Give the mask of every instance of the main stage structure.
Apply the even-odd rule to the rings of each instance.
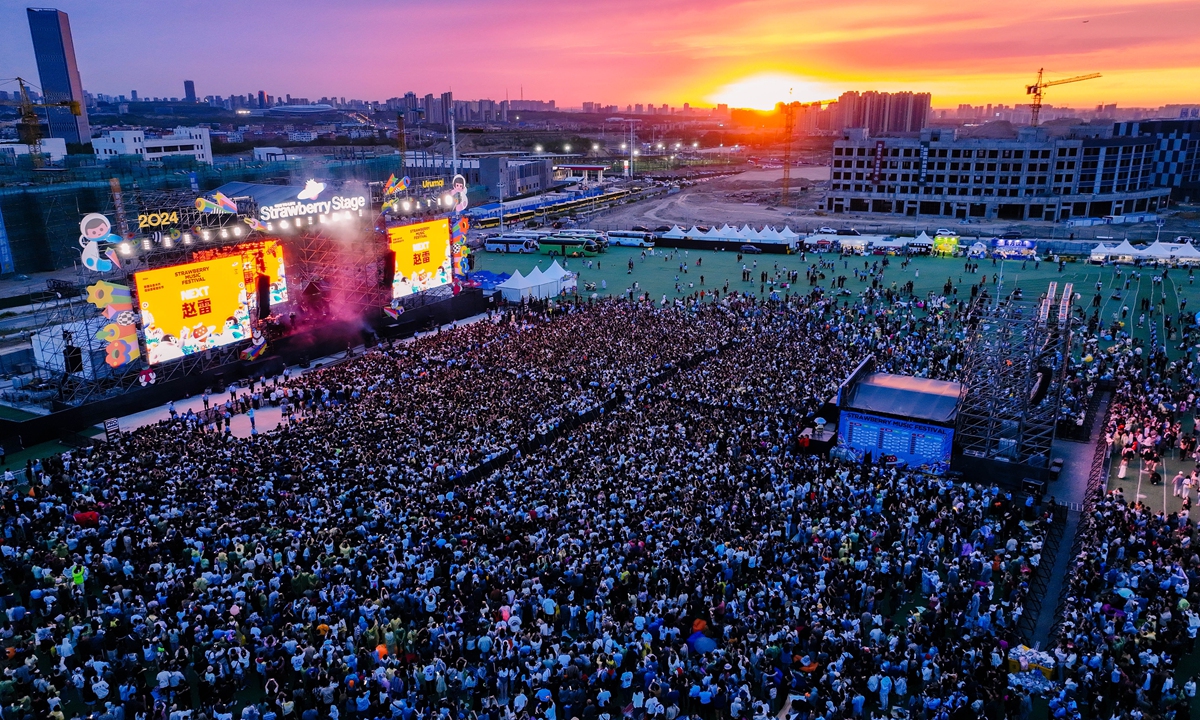
[[[1047,467],[1056,430],[1058,411],[1064,387],[1071,339],[1073,284],[1065,284],[1060,295],[1057,283],[1051,283],[1046,294],[1037,300],[1023,300],[1014,294],[998,299],[982,295],[975,306],[964,370],[963,402],[958,416],[956,440],[964,460],[991,461],[1021,466],[1036,474]]]

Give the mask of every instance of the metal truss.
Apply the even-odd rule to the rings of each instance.
[[[1056,297],[1058,284],[1052,283],[1046,295],[1036,301],[1019,300],[1011,296],[998,301],[988,299],[981,303],[979,316],[972,327],[964,374],[964,396],[958,419],[956,437],[964,455],[1044,467],[1048,462],[1055,433],[1070,344],[1073,288],[1067,284],[1060,299]]]

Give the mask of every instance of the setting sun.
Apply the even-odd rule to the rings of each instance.
[[[714,104],[723,103],[732,107],[765,110],[774,109],[777,103],[790,101],[813,102],[836,98],[842,91],[829,85],[799,76],[783,73],[760,73],[728,84],[711,94],[705,99]]]

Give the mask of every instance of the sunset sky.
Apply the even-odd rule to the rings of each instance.
[[[1057,0],[1044,1],[842,0],[825,2],[766,0],[624,0],[588,1],[444,0],[440,2],[383,0],[258,0],[234,2],[223,0],[65,0],[56,6],[69,13],[84,86],[93,93],[181,96],[183,79],[195,80],[198,95],[257,92],[314,98],[329,95],[381,100],[412,90],[422,94],[452,89],[458,99],[520,97],[557,100],[564,107],[590,100],[607,104],[656,103],[769,107],[788,96],[805,101],[829,99],[846,90],[907,90],[932,92],[934,106],[1026,102],[1023,87],[1044,66],[1050,79],[1100,71],[1104,78],[1047,90],[1046,103],[1082,107],[1103,102],[1133,107],[1200,101],[1199,1]],[[0,78],[38,78],[23,3],[0,0]]]

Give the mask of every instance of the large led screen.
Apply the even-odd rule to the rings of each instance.
[[[250,336],[250,308],[253,290],[247,283],[243,255],[238,254],[209,260],[136,273],[135,280],[148,363],[155,364],[238,342]]]
[[[388,228],[387,232],[390,250],[395,253],[395,264],[392,293],[393,298],[401,298],[448,284],[452,277],[449,221],[445,218],[440,220]]]

